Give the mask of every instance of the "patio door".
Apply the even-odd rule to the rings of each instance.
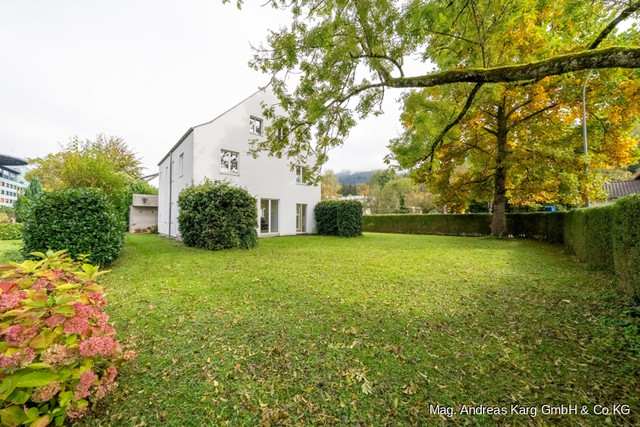
[[[276,199],[260,199],[260,208],[259,212],[260,227],[259,229],[261,234],[267,234],[278,233],[278,209],[279,201]]]

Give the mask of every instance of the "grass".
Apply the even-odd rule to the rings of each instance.
[[[365,234],[363,238],[349,239],[314,236],[262,239],[257,250],[211,252],[183,247],[181,243],[153,235],[128,235],[124,252],[103,280],[110,302],[107,308],[122,341],[139,353],[137,359],[121,369],[119,389],[82,421],[82,425],[183,425],[330,424],[369,425],[444,424],[448,418],[431,413],[429,405],[453,406],[459,411],[461,405],[536,406],[538,413],[534,419],[526,415],[454,415],[453,422],[488,425],[556,423],[590,425],[640,423],[640,349],[636,319],[625,313],[609,276],[588,270],[565,255],[560,247],[524,240],[380,234]],[[631,415],[550,416],[539,413],[543,405],[630,405]]]
[[[0,265],[6,264],[10,261],[14,261],[21,260],[22,256],[18,253],[22,247],[21,240],[0,240]]]

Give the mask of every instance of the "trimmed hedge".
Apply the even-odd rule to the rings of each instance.
[[[246,190],[231,186],[227,183],[207,181],[203,184],[189,187],[180,192],[178,199],[178,204],[180,211],[178,218],[179,231],[185,245],[212,250],[217,250],[235,248],[249,249],[258,245],[257,230],[257,201]]]
[[[602,207],[580,209],[566,213],[535,213],[507,214],[507,227],[509,235],[565,244],[581,261],[586,262],[589,268],[608,271],[617,274],[622,292],[640,301],[640,194],[619,199],[616,204]],[[420,215],[373,215],[364,217],[364,231],[396,233],[457,235],[470,236],[490,236],[491,214],[440,215],[422,214]]]
[[[364,230],[374,232],[417,234],[453,235],[472,236],[485,236],[490,234],[491,214],[472,214],[458,215],[436,214],[409,214],[407,215],[368,215],[364,217]]]
[[[318,203],[315,207],[314,212],[318,234],[325,235],[332,235],[346,237],[352,237],[361,236],[363,229],[363,212],[361,202],[350,200],[332,200]]]
[[[487,236],[491,234],[490,229],[492,214],[466,214],[462,215],[440,214],[413,214],[409,215],[373,215],[364,217],[364,231],[396,233],[448,235],[475,236]],[[507,226],[508,234],[515,237],[523,237],[560,243],[563,241],[563,233],[564,215],[559,213],[523,213],[521,214],[507,214]]]
[[[22,233],[25,226],[21,223],[0,223],[0,240],[17,240],[22,238]]]
[[[102,190],[95,188],[79,188],[44,193],[33,202],[24,224],[23,249],[25,256],[31,252],[66,249],[72,258],[77,259],[82,254],[89,254],[88,260],[93,264],[107,265],[119,256],[124,242],[124,233],[120,217]]]
[[[582,261],[587,263],[591,269],[614,271],[614,259],[612,241],[612,232],[615,214],[617,209],[616,205],[575,210],[566,214],[564,236],[564,241],[568,248]]]
[[[618,200],[615,206],[613,233],[612,238],[613,256],[615,271],[619,279],[622,291],[640,301],[640,194],[623,198]]]

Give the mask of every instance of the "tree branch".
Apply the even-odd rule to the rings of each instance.
[[[588,50],[596,49],[599,44],[613,31],[618,24],[640,9],[640,1],[631,4],[625,9],[603,30],[589,47]]]
[[[437,137],[431,147],[430,154],[422,159],[420,161],[432,160],[429,166],[429,170],[431,170],[433,161],[437,148],[441,145],[444,138],[447,132],[461,121],[471,106],[476,95],[482,86],[482,83],[477,83],[471,91],[463,108],[455,119],[446,126]]]
[[[558,104],[559,103],[554,103],[549,105],[544,108],[533,113],[515,122],[515,124],[519,124],[536,116],[537,115],[557,106]]]
[[[392,78],[385,82],[386,86],[396,88],[407,88],[430,87],[447,84],[463,82],[482,83],[504,83],[539,79],[550,76],[588,69],[617,68],[640,68],[640,47],[623,47],[617,46],[568,54],[528,64],[513,65],[491,68],[459,69],[436,72],[421,76]]]

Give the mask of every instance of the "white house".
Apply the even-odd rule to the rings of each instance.
[[[158,232],[163,235],[179,237],[178,222],[178,195],[185,188],[193,184],[202,183],[205,179],[225,181],[247,190],[257,201],[257,229],[260,236],[289,235],[315,232],[314,208],[321,198],[320,187],[303,183],[303,163],[292,168],[288,159],[272,157],[263,152],[256,159],[249,153],[251,140],[264,139],[264,131],[268,123],[262,116],[262,103],[273,105],[279,101],[269,89],[258,91],[226,112],[209,122],[190,128],[170,151],[159,162]]]

